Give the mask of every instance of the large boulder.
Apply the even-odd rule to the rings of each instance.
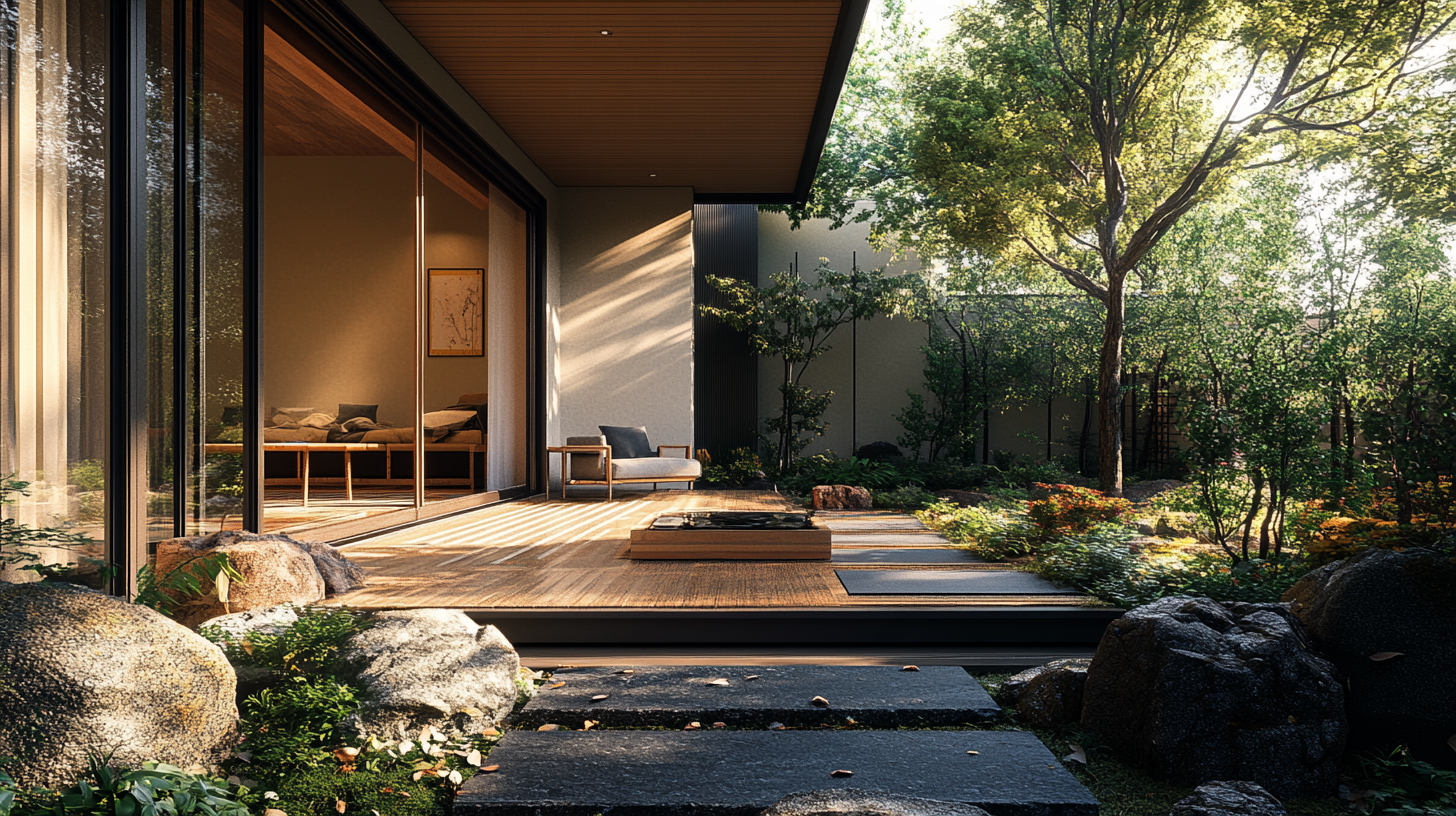
[[[325,598],[326,586],[307,545],[282,535],[258,534],[236,531],[225,531],[202,537],[168,539],[157,544],[155,568],[159,581],[176,569],[183,568],[213,553],[224,553],[243,579],[230,582],[225,603],[209,581],[202,581],[202,596],[178,596],[177,620],[185,625],[194,626],[209,619],[235,612],[287,604],[307,605]]]
[[[72,585],[44,583],[0,584],[0,754],[16,760],[4,768],[21,785],[70,786],[87,771],[89,758],[109,755],[114,763],[135,767],[151,759],[184,767],[215,767],[237,745],[238,733],[234,671],[214,644],[149,608]]]
[[[822,485],[812,488],[813,506],[815,510],[868,510],[873,508],[873,498],[869,491],[861,487],[841,485]]]
[[[200,633],[204,633],[212,640],[243,648],[254,635],[280,635],[299,622],[298,608],[290,604],[276,606],[251,610],[221,616],[204,621],[197,628]],[[242,700],[269,685],[276,679],[273,671],[259,666],[239,665],[234,667],[237,677],[238,699]]]
[[[1254,781],[1279,796],[1319,796],[1334,792],[1347,734],[1343,689],[1331,663],[1307,648],[1300,626],[1283,604],[1222,603],[1202,598],[1168,597],[1134,609],[1108,625],[1089,668],[1084,693],[1081,725],[1132,763],[1149,769],[1157,776],[1188,785],[1231,779]]]
[[[1287,816],[1287,812],[1277,799],[1257,784],[1241,781],[1218,781],[1197,787],[1193,794],[1177,802],[1168,816]]]
[[[366,577],[363,568],[347,559],[339,549],[325,543],[302,541],[288,539],[309,554],[325,585],[325,597],[330,598],[349,592],[365,585]]]
[[[1083,658],[1058,659],[1014,675],[1002,684],[1000,692],[1003,701],[1015,706],[1022,720],[1033,727],[1048,728],[1080,720],[1083,706],[1084,691],[1090,659]]]
[[[517,695],[516,680],[520,670],[519,658],[509,642],[494,626],[479,626],[460,610],[418,609],[375,613],[371,627],[354,636],[346,646],[344,658],[356,667],[365,690],[360,710],[345,721],[345,726],[361,735],[396,739],[413,738],[423,727],[431,726],[450,736],[476,734],[501,723],[513,708]]]
[[[901,796],[880,791],[852,789],[827,789],[788,795],[763,812],[758,816],[990,816],[983,809],[968,804]]]
[[[1449,768],[1456,768],[1456,752],[1447,741],[1456,738],[1456,605],[1456,551],[1429,549],[1391,550],[1370,548],[1348,559],[1327,565],[1304,576],[1284,597],[1317,646],[1348,678],[1348,707],[1352,747],[1385,751],[1404,743],[1416,757]]]

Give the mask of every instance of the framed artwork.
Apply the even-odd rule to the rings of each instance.
[[[484,269],[428,269],[428,356],[484,356]]]

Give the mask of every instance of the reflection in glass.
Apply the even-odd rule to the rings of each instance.
[[[107,493],[105,467],[108,422],[106,196],[108,5],[104,0],[3,0],[0,4],[0,224],[0,406],[0,475],[29,483],[26,494],[5,490],[3,516],[27,527],[73,526],[71,531],[92,540],[76,550],[36,551],[43,564],[74,563],[84,581],[98,586]],[[0,580],[23,580],[35,574],[15,572],[19,564],[0,563]]]

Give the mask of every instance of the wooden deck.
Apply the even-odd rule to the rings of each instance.
[[[989,607],[1080,607],[1087,603],[1081,596],[848,596],[833,570],[863,568],[825,562],[769,561],[633,561],[627,557],[629,528],[650,515],[667,511],[797,509],[776,494],[738,491],[670,491],[621,495],[610,504],[599,498],[560,500],[529,499],[486,508],[362,540],[345,547],[347,556],[367,568],[369,585],[347,596],[346,603],[357,608],[411,608],[440,607],[486,610],[742,610]]]

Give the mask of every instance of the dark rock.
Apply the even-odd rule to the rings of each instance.
[[[1287,816],[1287,812],[1276,798],[1257,784],[1241,781],[1218,781],[1199,786],[1192,795],[1177,802],[1168,816]]]
[[[986,811],[974,806],[961,803],[902,796],[876,791],[850,790],[819,790],[810,792],[793,794],[782,799],[758,816],[989,816]]]
[[[0,584],[0,749],[0,755],[16,758],[3,768],[22,786],[69,787],[86,772],[90,758],[109,756],[113,763],[135,767],[146,761],[213,768],[237,746],[236,675],[218,646],[149,608],[71,585],[44,583]]]
[[[1132,610],[1109,625],[1089,666],[1081,725],[1133,764],[1150,769],[1157,776],[1188,785],[1231,779],[1253,780],[1279,796],[1318,796],[1333,793],[1338,783],[1338,770],[1347,735],[1343,690],[1329,661],[1308,650],[1299,623],[1282,604],[1222,603],[1201,598],[1169,597]]]
[[[1163,493],[1184,486],[1183,482],[1167,479],[1158,479],[1140,482],[1136,484],[1124,487],[1123,498],[1134,503],[1146,502]]]
[[[1010,679],[1023,678],[1019,687],[1009,692],[1015,695],[1015,705],[1022,720],[1033,727],[1048,728],[1080,720],[1083,706],[1084,689],[1090,659],[1062,659],[1021,673]]]
[[[1316,646],[1348,677],[1348,705],[1352,748],[1384,752],[1404,743],[1417,758],[1448,768],[1456,768],[1456,753],[1446,741],[1456,735],[1456,605],[1456,552],[1416,548],[1400,552],[1372,547],[1348,559],[1322,567],[1306,575],[1284,595]],[[1379,653],[1400,653],[1383,661],[1370,659]]]
[[[894,461],[903,460],[904,456],[899,447],[892,443],[883,441],[875,441],[862,446],[855,452],[854,457],[860,459],[875,461]]]
[[[346,646],[344,659],[360,668],[359,680],[365,689],[359,710],[344,721],[344,726],[362,736],[402,739],[413,737],[422,727],[432,726],[449,736],[476,734],[500,724],[514,707],[520,663],[514,648],[494,626],[478,626],[459,610],[415,609],[375,613],[371,627],[355,635]]]
[[[642,816],[739,816],[757,813],[792,794],[825,789],[874,791],[923,799],[958,802],[1009,816],[1096,816],[1099,806],[1092,796],[1033,734],[1026,732],[962,731],[801,730],[537,731],[510,729],[491,753],[489,762],[500,765],[498,772],[475,775],[465,783],[451,810],[453,816],[484,814],[562,816],[597,813]],[[831,778],[833,770],[852,770],[853,777]]]
[[[937,498],[962,507],[977,507],[994,500],[994,497],[988,494],[972,491],[953,489],[945,489],[933,493]]]
[[[842,485],[821,485],[813,488],[813,505],[815,510],[868,510],[873,508],[872,496],[866,488]]]
[[[1043,665],[1031,667],[1011,676],[1000,685],[996,699],[1009,706],[1017,706],[1022,692],[1030,681],[1046,672],[1067,668],[1085,672],[1090,662],[1090,658],[1069,658],[1050,661]]]
[[[680,727],[689,722],[724,722],[734,726],[759,727],[774,721],[797,726],[843,725],[847,717],[866,727],[952,726],[995,719],[1001,710],[974,678],[955,666],[927,666],[915,673],[888,666],[729,666],[645,666],[575,667],[555,670],[554,678],[566,686],[541,689],[518,714],[513,724],[524,727],[594,719],[604,727]],[[809,704],[812,698],[825,697],[833,704],[827,709]],[[707,685],[720,678],[728,684]]]
[[[339,549],[325,543],[294,540],[294,542],[312,557],[325,585],[325,597],[334,597],[364,586],[367,582],[363,568],[348,560]]]

